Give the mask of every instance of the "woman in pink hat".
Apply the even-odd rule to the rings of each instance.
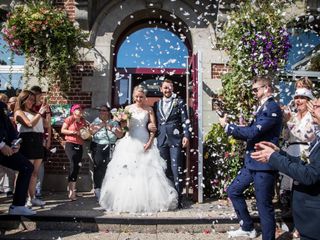
[[[76,201],[76,182],[78,175],[82,158],[83,150],[83,145],[84,141],[81,137],[80,132],[81,129],[88,126],[88,124],[83,116],[83,110],[80,104],[74,104],[71,108],[69,117],[65,119],[61,129],[61,133],[65,135],[66,144],[65,145],[65,151],[70,163],[68,181],[68,188],[69,192],[68,197],[71,201]]]

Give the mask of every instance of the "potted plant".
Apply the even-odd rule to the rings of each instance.
[[[55,7],[48,1],[29,1],[29,2],[15,5],[7,15],[7,19],[2,26],[1,34],[12,52],[19,55],[25,55],[26,59],[25,76],[27,81],[30,73],[30,68],[34,66],[36,61],[37,75],[39,79],[45,78],[49,86],[55,83],[60,82],[61,89],[68,89],[70,85],[71,73],[72,68],[80,59],[79,48],[88,47],[87,41],[87,34],[83,33],[68,17],[64,11]]]

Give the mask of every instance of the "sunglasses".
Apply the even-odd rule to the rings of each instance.
[[[252,92],[255,93],[257,93],[259,90],[260,89],[266,86],[264,85],[258,87],[252,88]]]
[[[313,109],[315,109],[320,108],[320,105],[313,105]]]

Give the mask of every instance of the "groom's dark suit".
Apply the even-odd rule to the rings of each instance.
[[[187,136],[188,140],[190,136],[189,129],[189,122],[187,114],[186,104],[184,102],[181,98],[176,98],[172,96],[171,100],[168,103],[164,103],[163,97],[154,104],[154,111],[156,115],[157,125],[157,145],[159,149],[161,157],[167,161],[167,167],[166,174],[169,179],[172,180],[179,195],[179,202],[181,199],[181,194],[183,189],[181,180],[179,181],[183,172],[182,165],[182,161],[183,157],[182,152],[182,138]],[[166,104],[168,104],[168,107],[164,108],[164,104]],[[169,109],[166,111],[164,110]]]

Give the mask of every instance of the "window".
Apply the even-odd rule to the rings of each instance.
[[[13,55],[13,59],[11,60],[11,52],[8,47],[5,41],[3,40],[1,34],[0,36],[0,87],[0,91],[3,92],[7,91],[7,89],[11,87],[10,84],[10,72],[12,79],[11,84],[14,89],[18,89],[22,88],[23,84],[22,80],[25,60],[24,56]],[[11,61],[12,61],[12,65],[11,66]]]

